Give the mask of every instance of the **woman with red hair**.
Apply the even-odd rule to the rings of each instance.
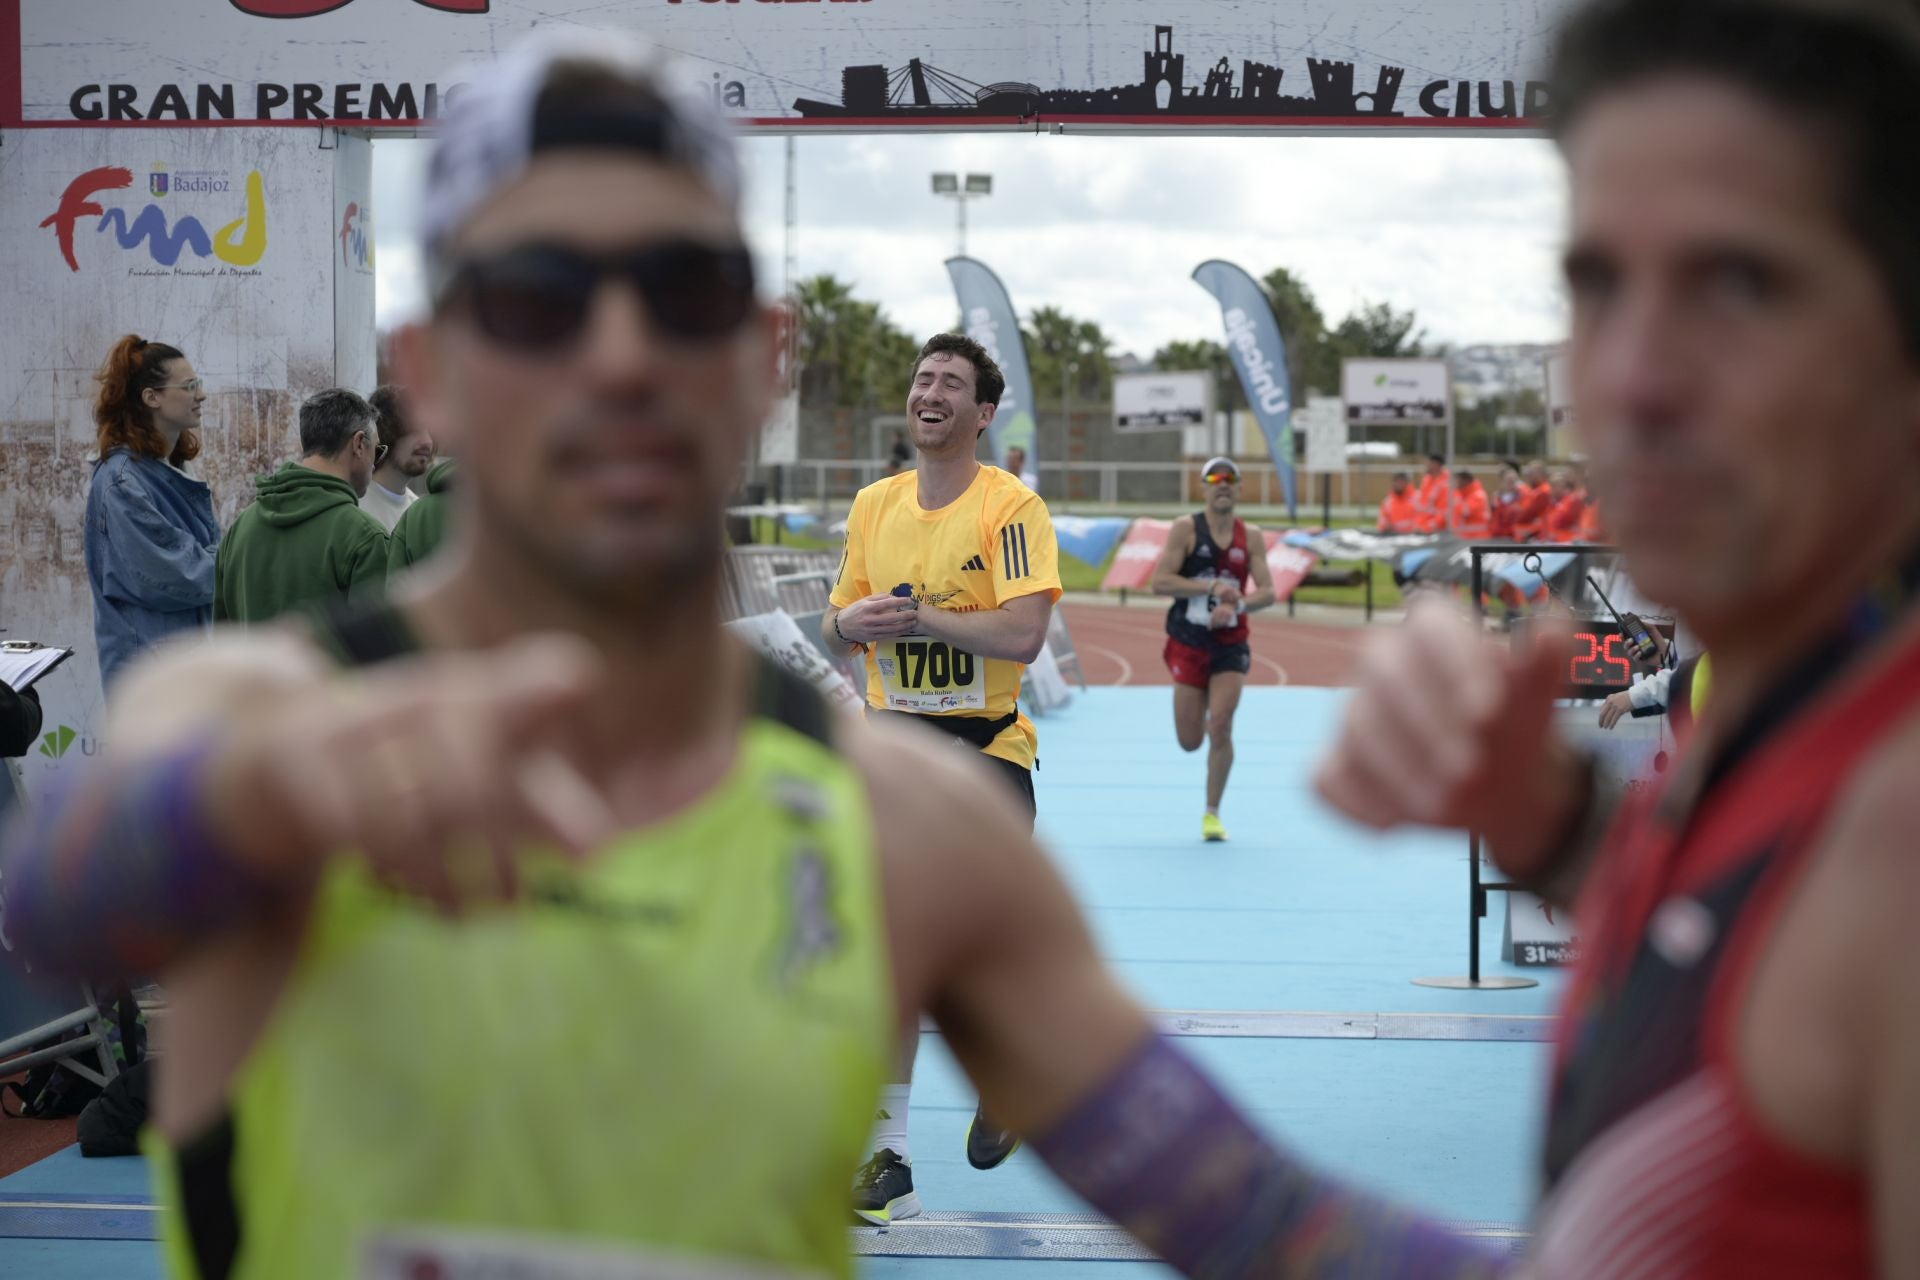
[[[190,361],[174,347],[128,335],[114,345],[96,379],[99,385],[93,409],[99,456],[90,484],[86,520],[85,558],[92,594],[102,683],[109,690],[118,671],[132,658],[172,633],[207,629],[212,619],[215,557],[220,535],[207,484],[186,474],[181,466],[200,453],[199,425],[206,392]]]

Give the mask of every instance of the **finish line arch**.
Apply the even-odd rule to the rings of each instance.
[[[1262,0],[1231,7],[1191,0],[1104,0],[1086,16],[1022,0],[642,0],[612,9],[602,0],[141,0],[136,31],[124,0],[0,0],[0,269],[15,287],[0,349],[0,439],[9,477],[0,498],[0,578],[7,636],[75,647],[80,655],[43,683],[49,743],[23,761],[30,783],[99,748],[102,707],[83,554],[93,374],[113,341],[128,331],[181,347],[209,382],[199,474],[210,482],[223,527],[245,506],[253,478],[293,453],[297,404],[329,385],[371,390],[376,374],[370,140],[421,132],[458,88],[448,74],[537,29],[556,26],[643,33],[672,48],[745,131],[777,133],[1001,130],[1194,134],[1540,133],[1549,106],[1538,72],[1548,50],[1538,0],[1427,0],[1412,17],[1404,0]]]

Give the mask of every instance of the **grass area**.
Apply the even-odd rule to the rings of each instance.
[[[1353,569],[1370,571],[1373,578],[1374,606],[1376,610],[1400,608],[1403,602],[1401,593],[1394,581],[1391,564],[1379,561],[1343,562],[1345,561],[1324,562],[1322,568],[1335,572]],[[1362,608],[1365,602],[1365,582],[1349,587],[1301,587],[1294,594],[1298,602]]]

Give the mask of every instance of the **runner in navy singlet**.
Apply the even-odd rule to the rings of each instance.
[[[1224,841],[1227,837],[1218,812],[1233,761],[1232,727],[1250,661],[1248,613],[1274,603],[1274,593],[1263,534],[1234,515],[1241,474],[1229,458],[1215,457],[1202,470],[1207,492],[1207,508],[1173,526],[1152,580],[1155,593],[1177,597],[1167,613],[1165,659],[1175,685],[1175,726],[1181,749],[1190,752],[1209,742],[1207,805],[1202,827],[1203,840]]]

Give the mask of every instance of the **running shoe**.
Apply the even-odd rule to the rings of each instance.
[[[1221,820],[1217,814],[1210,813],[1203,816],[1202,833],[1204,842],[1224,842],[1229,838]]]
[[[968,1161],[975,1169],[984,1171],[994,1169],[1006,1161],[1019,1147],[1020,1139],[1011,1132],[1000,1128],[985,1116],[983,1106],[977,1108],[968,1130],[966,1145]]]
[[[918,1216],[923,1210],[914,1188],[911,1168],[889,1148],[882,1148],[857,1173],[854,1180],[852,1207],[855,1215],[865,1223],[885,1227],[895,1221]]]

